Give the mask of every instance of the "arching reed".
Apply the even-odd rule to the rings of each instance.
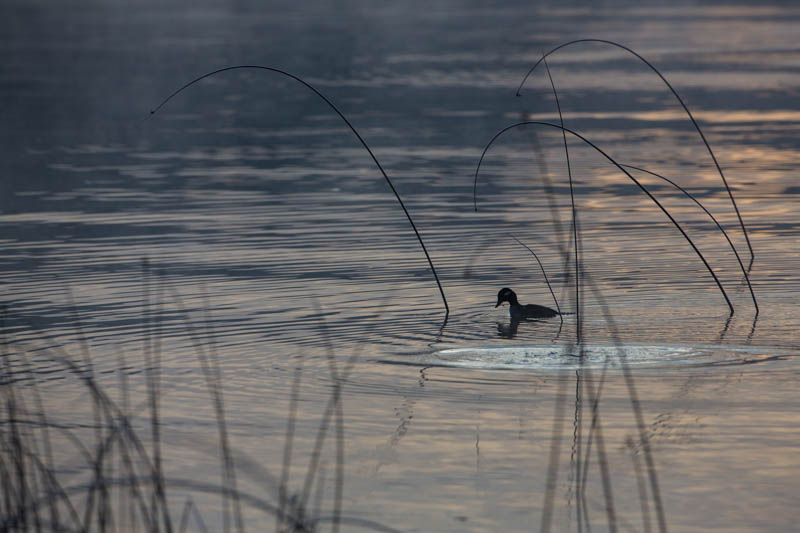
[[[545,61],[546,57],[561,49],[575,44],[586,43],[599,43],[613,46],[628,52],[637,58],[650,68],[662,81],[675,97],[691,121],[704,144],[722,180],[735,211],[749,250],[751,264],[754,259],[754,252],[744,223],[730,187],[719,163],[708,141],[699,125],[684,101],[662,73],[650,62],[632,49],[619,43],[605,39],[585,38],[571,41],[561,44],[544,53],[541,59],[531,67],[522,80],[515,95],[520,96],[523,87],[527,79],[540,64]]]
[[[643,168],[625,164],[622,164],[621,166],[642,172],[661,179],[676,188],[703,210],[711,219],[725,238],[736,258],[746,282],[755,308],[756,316],[759,312],[759,309],[756,297],[754,293],[748,272],[743,263],[739,254],[725,230],[713,215],[697,198],[675,182],[662,175]]]
[[[442,298],[447,317],[449,313],[449,308],[443,288],[433,263],[422,238],[409,212],[403,202],[398,192],[382,166],[366,142],[353,125],[332,101],[308,82],[297,76],[281,69],[259,65],[236,65],[215,70],[202,75],[186,83],[168,96],[149,112],[152,116],[172,99],[188,88],[202,80],[229,71],[247,69],[253,69],[276,73],[289,78],[298,82],[310,90],[324,101],[346,124],[369,154],[392,191],[409,222],[420,244],[429,264]]]
[[[522,242],[515,236],[511,235],[512,238],[519,244],[528,250],[533,256],[536,260],[540,268],[544,278],[546,284],[551,294],[553,299],[561,321],[563,325],[563,318],[559,304],[547,275],[544,267],[541,261],[536,253],[528,246]]]
[[[551,123],[540,121],[523,121],[507,126],[494,135],[484,149],[477,165],[475,173],[473,190],[476,194],[478,177],[482,162],[490,147],[501,135],[510,130],[522,126],[529,125],[546,126],[564,131],[578,138],[598,152],[614,165],[645,193],[668,218],[680,232],[701,260],[712,277],[723,296],[729,308],[731,316],[734,312],[734,308],[727,294],[715,272],[698,248],[682,227],[669,212],[645,187],[614,159],[599,147],[581,135],[567,128]]]

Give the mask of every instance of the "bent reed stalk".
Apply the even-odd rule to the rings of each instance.
[[[322,99],[346,124],[369,154],[392,191],[409,222],[419,242],[429,264],[442,298],[446,313],[445,317],[449,317],[449,308],[443,288],[433,263],[422,238],[410,214],[393,184],[382,166],[368,145],[352,124],[333,102],[311,84],[299,77],[286,71],[273,67],[258,65],[236,65],[215,70],[202,75],[183,85],[172,93],[149,112],[151,116],[155,114],[171,100],[186,89],[202,80],[228,71],[249,69],[273,72],[297,81]]]
[[[722,180],[735,211],[749,250],[751,265],[754,259],[754,252],[747,231],[731,189],[716,157],[702,130],[684,101],[662,73],[650,62],[632,49],[614,41],[592,38],[586,38],[570,41],[559,45],[545,53],[530,69],[524,77],[517,90],[516,96],[521,96],[522,89],[527,79],[546,57],[565,47],[581,43],[597,43],[606,44],[627,51],[645,64],[659,77],[675,97],[691,121],[704,144]]]
[[[575,203],[573,180],[566,133],[562,128],[562,135],[568,175],[571,205],[572,223],[573,236],[575,249],[575,284],[576,318],[576,333],[577,343],[580,344],[582,339],[582,320],[580,296],[580,253],[578,233],[577,214]],[[564,128],[564,122],[560,102],[554,81],[548,63],[543,55],[542,59],[544,62],[555,100],[559,117],[560,126]]]
[[[9,453],[0,455],[0,531],[42,530],[99,531],[141,529],[169,532],[185,531],[192,512],[198,525],[204,519],[189,496],[176,525],[171,514],[177,491],[186,490],[223,497],[221,508],[224,531],[244,531],[244,522],[238,520],[239,507],[263,511],[268,518],[275,518],[286,531],[315,531],[319,524],[329,522],[334,532],[345,526],[395,533],[397,529],[372,521],[342,514],[344,459],[343,418],[341,410],[342,390],[364,345],[360,345],[338,370],[332,351],[329,355],[331,381],[335,383],[319,426],[306,478],[316,482],[319,495],[324,481],[315,472],[320,466],[326,433],[334,426],[336,433],[336,475],[332,514],[308,513],[307,496],[311,489],[293,493],[287,492],[289,453],[284,449],[284,464],[274,500],[238,488],[233,469],[263,485],[276,485],[277,477],[240,452],[234,455],[225,426],[221,370],[212,319],[206,308],[204,329],[194,326],[187,307],[173,287],[153,283],[148,262],[143,262],[142,307],[144,313],[145,401],[130,410],[127,379],[121,379],[121,399],[114,400],[94,371],[87,341],[81,362],[62,347],[38,338],[20,342],[10,351],[5,326],[5,306],[0,305],[0,385],[0,397],[7,408],[0,414],[10,431],[0,431],[0,447]],[[155,407],[169,390],[153,379],[160,374],[162,299],[170,295],[196,356],[215,411],[218,433],[222,480],[220,484],[171,476],[155,461],[164,459],[160,447],[154,447],[157,435],[150,434],[151,447],[132,422],[139,412],[159,417],[154,424],[163,426],[161,409]],[[38,379],[28,358],[28,353],[57,364],[84,387],[99,412],[101,423],[98,440],[85,442],[71,429],[47,416],[38,391]],[[53,464],[49,429],[71,442],[90,477],[63,484],[57,474],[69,477],[82,471],[73,458],[65,470]],[[294,429],[300,384],[297,366],[288,423]],[[38,410],[26,408],[22,392],[30,390]],[[112,491],[118,491],[121,503],[118,508],[112,503]],[[123,378],[129,370],[122,357],[119,372]],[[120,466],[113,467],[115,446],[118,450]],[[15,369],[15,356],[23,362],[22,371]],[[292,438],[287,438],[283,446],[292,448]],[[225,500],[233,506],[233,515],[226,507]],[[324,332],[324,315],[318,313]],[[43,439],[45,454],[39,448]]]
[[[682,227],[662,204],[632,175],[608,154],[596,145],[578,133],[567,128],[559,125],[541,121],[523,121],[508,126],[496,133],[485,147],[478,163],[475,173],[473,190],[476,194],[478,177],[483,159],[491,146],[502,134],[510,130],[521,126],[532,125],[552,127],[566,132],[576,137],[597,151],[622,172],[644,192],[669,219],[680,232],[690,245],[701,260],[712,277],[723,296],[730,310],[730,314],[734,315],[734,308],[727,294],[715,272],[698,248]]]
[[[711,219],[725,238],[736,258],[746,282],[755,308],[756,315],[759,315],[759,307],[750,280],[749,275],[733,243],[725,230],[713,215],[697,198],[675,182],[664,176],[643,168],[626,164],[621,164],[621,166],[642,172],[661,179],[676,188],[701,208]]]
[[[633,169],[661,179],[676,188],[702,209],[712,220],[725,238],[736,258],[747,284],[755,309],[756,317],[759,313],[759,308],[748,273],[734,244],[725,230],[713,215],[697,198],[675,182],[659,174],[646,169],[630,165],[622,164],[623,167]],[[570,194],[572,206],[574,236],[578,244],[574,196],[574,191],[569,152],[566,136],[566,132],[562,130],[562,134],[569,181]],[[557,90],[545,55],[542,58],[552,90],[558,112],[560,127],[564,127],[564,121]],[[578,264],[576,260],[576,302],[579,294]],[[580,315],[578,315],[578,328],[580,332]],[[576,257],[579,252],[576,248]]]
[[[560,318],[562,325],[563,323],[563,318],[559,304],[543,265],[537,254],[528,246],[522,242],[516,237],[512,235],[510,235],[516,242],[528,250],[533,256],[536,260],[540,268],[543,275],[548,288],[552,296]]]

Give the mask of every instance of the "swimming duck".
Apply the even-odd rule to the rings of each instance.
[[[548,307],[532,304],[523,305],[519,303],[517,296],[514,291],[509,288],[502,288],[498,293],[496,308],[504,302],[509,302],[510,306],[510,315],[512,320],[551,318],[559,315],[559,312]]]

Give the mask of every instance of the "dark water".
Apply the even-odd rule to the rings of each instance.
[[[82,362],[84,335],[98,382],[121,402],[126,377],[132,406],[145,401],[145,356],[157,342],[161,360],[161,420],[166,475],[215,482],[220,476],[214,415],[191,332],[213,341],[220,356],[230,439],[241,465],[241,489],[276,499],[261,483],[279,471],[294,368],[303,365],[291,487],[299,487],[333,383],[326,358],[331,351],[340,364],[357,355],[343,392],[345,467],[343,514],[407,531],[515,531],[541,523],[555,416],[563,421],[552,517],[555,530],[579,530],[608,528],[601,471],[592,464],[582,504],[575,497],[575,458],[591,421],[577,379],[603,387],[599,408],[618,527],[644,529],[634,469],[650,445],[669,531],[790,531],[798,520],[796,379],[798,278],[797,157],[800,11],[793,6],[752,4],[572,7],[428,3],[381,7],[360,1],[311,6],[248,2],[137,5],[110,2],[64,6],[10,0],[1,8],[2,182],[0,229],[5,329],[13,353],[27,354],[51,417],[92,436],[87,389],[52,356],[56,348]],[[506,309],[493,309],[498,288],[511,285],[524,301],[554,306],[534,259],[511,235],[537,251],[565,311],[576,310],[570,276],[558,249],[569,244],[570,199],[561,133],[535,126],[510,131],[494,144],[481,168],[477,214],[473,210],[473,177],[480,153],[494,133],[518,120],[558,121],[546,71],[537,68],[518,99],[514,90],[542,52],[564,41],[589,37],[617,40],[654,62],[692,109],[735,193],[756,256],[749,273],[761,312],[757,315],[734,254],[703,211],[661,180],[632,171],[681,223],[717,273],[736,311],[733,317],[707,270],[671,222],[616,167],[574,138],[568,142],[582,237],[585,359],[575,357],[576,317],[511,325]],[[687,188],[719,219],[747,265],[750,255],[726,191],[696,130],[656,74],[626,53],[602,44],[578,44],[548,58],[566,124],[624,163],[659,172]],[[279,67],[305,78],[336,103],[368,143],[412,213],[439,273],[451,310],[446,324],[441,298],[421,248],[377,167],[346,125],[316,95],[296,82],[265,71],[230,71],[191,87],[150,119],[148,112],[175,89],[200,74],[236,63]],[[329,515],[336,458],[331,440],[323,450],[322,516]],[[220,527],[219,497],[193,493],[208,523]],[[247,524],[257,530],[274,520],[247,508]],[[82,466],[64,443],[64,476]],[[170,495],[176,516],[190,491],[178,487]],[[639,428],[631,400],[631,382],[639,397],[644,425]],[[133,420],[149,436],[146,410]],[[626,381],[622,355],[632,373]]]

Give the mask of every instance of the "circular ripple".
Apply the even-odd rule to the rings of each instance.
[[[424,365],[464,368],[510,370],[525,369],[572,370],[581,367],[600,368],[606,365],[620,368],[625,364],[635,367],[655,367],[681,365],[686,366],[715,366],[748,365],[785,360],[795,354],[771,348],[739,347],[707,345],[626,345],[622,346],[608,345],[558,346],[543,346],[495,347],[471,347],[447,349],[420,356],[419,364]],[[580,347],[584,351],[581,359]]]

